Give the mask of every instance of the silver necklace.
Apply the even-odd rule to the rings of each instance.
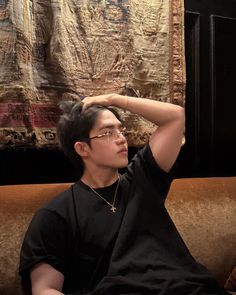
[[[114,195],[113,200],[113,202],[111,203],[108,201],[96,191],[91,187],[90,188],[93,192],[103,200],[111,207],[110,210],[114,213],[115,213],[117,208],[115,206],[116,198],[119,185],[120,181],[120,177],[118,174],[118,181]]]

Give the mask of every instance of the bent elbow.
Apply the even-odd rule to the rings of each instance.
[[[183,130],[185,129],[185,109],[183,107],[179,106],[177,106],[176,109],[176,119],[180,124],[181,125]]]

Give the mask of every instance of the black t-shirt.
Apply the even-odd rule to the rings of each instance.
[[[172,179],[171,173],[164,172],[156,163],[153,157],[149,146],[147,145],[137,153],[129,165],[126,173],[121,176],[115,205],[118,209],[113,213],[107,203],[96,195],[90,188],[80,181],[71,186],[71,188],[64,192],[37,211],[26,234],[22,247],[20,263],[20,274],[23,278],[27,277],[32,266],[42,261],[51,265],[65,276],[63,292],[69,294],[161,294],[169,295],[212,294],[229,294],[219,288],[216,282],[202,265],[198,264],[190,254],[165,208],[164,204]],[[102,188],[96,191],[112,203],[113,197],[117,183],[108,187]]]

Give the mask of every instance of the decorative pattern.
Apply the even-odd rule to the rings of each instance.
[[[56,0],[52,1],[42,0],[29,1],[25,0],[0,0],[0,144],[0,148],[23,147],[34,147],[41,148],[57,146],[55,127],[59,116],[58,103],[63,100],[77,100],[81,97],[113,92],[163,101],[184,105],[185,79],[184,38],[184,27],[183,23],[184,9],[182,0],[105,0],[101,1],[89,0]],[[130,146],[141,146],[147,141],[154,128],[152,124],[135,115],[122,111],[126,126],[132,134],[128,139]]]

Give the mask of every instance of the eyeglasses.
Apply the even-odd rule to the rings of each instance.
[[[123,128],[119,130],[115,129],[109,130],[101,134],[88,138],[86,139],[92,139],[99,138],[99,139],[103,138],[109,140],[113,140],[117,139],[120,135],[126,136],[127,135],[126,128],[127,127],[123,127]]]

